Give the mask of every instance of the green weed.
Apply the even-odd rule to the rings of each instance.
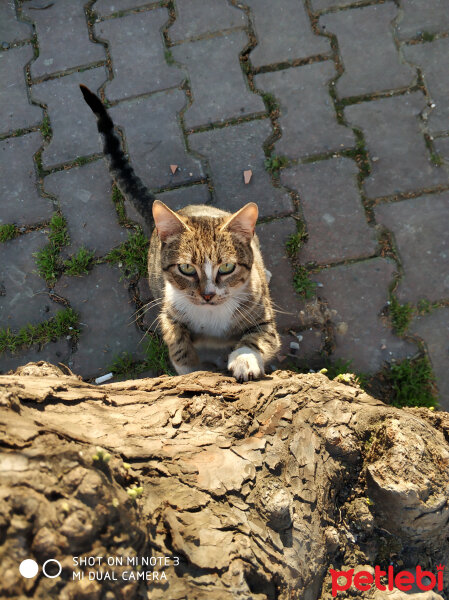
[[[39,274],[47,283],[52,284],[57,279],[58,269],[58,253],[51,243],[38,252],[34,254],[36,261],[37,269]]]
[[[354,373],[354,370],[351,368],[352,360],[344,360],[340,358],[333,361],[326,359],[324,369],[321,370],[330,380],[345,381],[344,375],[350,375],[348,383],[356,382],[363,390],[367,386],[369,377],[363,373]]]
[[[435,152],[432,152],[431,155],[431,161],[434,165],[438,167],[442,165],[443,163],[443,161],[440,155]]]
[[[354,128],[354,132],[356,139],[356,144],[355,148],[351,150],[345,151],[342,154],[355,160],[360,170],[360,173],[363,178],[365,178],[370,175],[371,170],[369,161],[368,154],[365,144],[363,133],[359,129]]]
[[[421,37],[422,41],[427,42],[433,42],[436,36],[437,35],[427,31],[425,31],[421,33]]]
[[[308,271],[305,267],[301,266],[297,268],[293,278],[293,285],[298,294],[307,299],[313,298],[317,284],[310,279]]]
[[[45,115],[40,128],[43,136],[46,139],[50,138],[52,131],[50,124],[50,121],[47,115]]]
[[[12,224],[2,224],[4,225],[0,225],[0,242],[5,242],[14,238],[18,235],[18,230],[16,226]]]
[[[79,276],[87,273],[93,262],[94,253],[90,251],[83,247],[81,247],[76,254],[69,259],[64,262],[64,270],[66,275],[73,276]]]
[[[0,329],[0,352],[4,352],[7,350],[13,352],[21,347],[28,347],[37,343],[44,344],[63,336],[70,335],[75,338],[79,335],[78,322],[78,315],[72,309],[68,308],[57,312],[55,316],[49,320],[35,325],[29,324],[22,328],[16,333],[12,332],[9,328],[4,329]]]
[[[140,228],[136,232],[130,235],[127,241],[122,244],[117,248],[113,249],[106,257],[108,261],[116,264],[124,270],[125,277],[131,278],[137,276],[144,277],[147,273],[147,265],[148,241]]]
[[[173,55],[171,51],[172,50],[166,50],[164,53],[164,54],[166,61],[169,65],[173,65],[175,62]]]
[[[304,243],[307,239],[307,235],[304,223],[300,221],[297,221],[297,232],[289,237],[286,243],[286,250],[289,257],[293,258]]]
[[[288,158],[284,156],[278,156],[274,155],[265,159],[264,163],[266,170],[275,175],[277,175],[280,169],[286,167],[288,164]]]
[[[82,166],[90,162],[90,158],[86,156],[79,156],[81,157],[77,157],[73,162],[73,165],[76,166]]]
[[[50,228],[49,239],[54,246],[59,249],[63,246],[69,244],[69,238],[67,230],[67,226],[65,218],[59,213],[54,213],[50,221],[49,228]]]
[[[61,247],[69,243],[69,238],[65,218],[59,213],[54,213],[49,224],[49,243],[41,250],[35,254],[38,272],[46,281],[49,285],[53,284],[57,277],[60,269],[59,258]]]
[[[125,352],[120,355],[115,357],[108,370],[118,377],[123,378],[130,378],[135,377],[148,370],[152,370],[158,375],[164,374],[175,375],[170,365],[168,350],[166,346],[157,334],[149,334],[145,347],[145,359],[142,361],[138,361],[133,358],[132,354]]]
[[[401,407],[408,406],[431,407],[436,407],[437,403],[435,391],[435,381],[433,372],[429,361],[427,357],[422,357],[414,360],[406,359],[398,363],[391,365],[389,370],[384,374],[387,380],[392,389],[392,398],[391,402],[394,406]]]
[[[264,101],[266,106],[269,113],[273,113],[279,110],[279,105],[274,95],[270,93],[264,93],[262,94],[262,98]]]
[[[173,371],[170,364],[168,349],[160,337],[155,334],[149,334],[145,350],[146,356],[145,363],[147,367],[155,371],[159,374],[164,374],[174,375]]]
[[[418,312],[421,314],[428,314],[434,309],[438,307],[438,303],[433,303],[426,299],[421,299],[423,300],[418,301],[417,306]]]
[[[395,332],[399,335],[403,335],[408,328],[413,314],[413,308],[410,303],[400,304],[396,297],[393,295],[391,295],[390,300],[390,315],[393,328]]]
[[[115,206],[115,208],[118,218],[120,224],[127,222],[127,220],[124,202],[124,198],[121,192],[115,183],[112,188],[112,200]]]

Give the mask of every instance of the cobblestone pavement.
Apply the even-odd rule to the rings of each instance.
[[[144,354],[142,336],[154,317],[133,315],[150,297],[144,278],[124,278],[121,267],[104,258],[136,231],[129,224],[139,219],[127,204],[125,217],[103,160],[95,122],[78,89],[81,82],[99,93],[108,104],[137,173],[161,200],[176,209],[191,203],[207,203],[234,211],[248,201],[257,201],[261,217],[258,231],[268,269],[273,272],[271,287],[284,344],[278,361],[312,367],[323,363],[323,357],[350,361],[352,370],[375,374],[387,363],[427,352],[436,375],[442,406],[449,409],[449,13],[444,0],[357,1],[333,0],[182,0],[155,2],[130,0],[3,0],[0,4],[0,225],[15,224],[14,237],[0,245],[0,323],[16,334],[23,326],[48,321],[68,306],[78,313],[79,338],[69,332],[44,346],[22,347],[0,354],[0,372],[32,359],[44,359],[63,363],[87,379],[106,373],[115,357],[127,351],[138,361]],[[57,278],[44,280],[37,272],[36,254],[51,243],[50,220],[58,210],[66,220],[68,240],[58,248]],[[94,253],[94,266],[83,276],[69,276],[64,262],[84,247]],[[403,305],[412,318],[400,335],[395,331],[390,302]],[[291,242],[289,257],[285,245],[295,235],[304,242],[296,252]],[[309,299],[297,292],[293,280],[296,272],[296,287],[305,284]],[[242,171],[252,170],[252,180],[245,186]]]

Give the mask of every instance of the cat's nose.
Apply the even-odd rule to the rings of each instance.
[[[211,293],[207,294],[202,294],[202,296],[208,303],[216,294],[214,293]]]

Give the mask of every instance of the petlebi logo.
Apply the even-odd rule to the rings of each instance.
[[[400,571],[395,574],[392,566],[388,567],[387,571],[383,571],[377,564],[374,569],[374,574],[366,570],[358,571],[354,576],[354,568],[344,571],[329,569],[332,580],[332,595],[337,596],[338,591],[346,591],[353,585],[358,591],[368,591],[374,583],[377,589],[383,591],[387,590],[391,591],[395,588],[401,591],[410,591],[414,583],[422,591],[428,591],[436,589],[438,591],[443,591],[443,574],[445,566],[440,564],[436,568],[438,573],[424,570],[418,565],[415,572],[404,570]]]

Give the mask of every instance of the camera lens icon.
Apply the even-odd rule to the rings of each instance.
[[[42,568],[42,572],[45,577],[50,578],[56,578],[61,574],[62,570],[62,565],[58,560],[54,559],[49,559],[44,562]],[[29,579],[34,577],[38,574],[39,567],[38,563],[32,559],[26,559],[21,562],[19,566],[19,571],[21,575],[25,578]]]
[[[55,578],[59,576],[62,570],[62,566],[60,562],[58,560],[54,559],[49,559],[44,562],[44,563],[42,567],[42,571],[44,575],[48,578]],[[57,572],[53,574],[54,568],[55,567],[50,567],[50,572],[47,572],[48,568],[49,565],[53,565],[53,563],[58,566],[57,567]]]

